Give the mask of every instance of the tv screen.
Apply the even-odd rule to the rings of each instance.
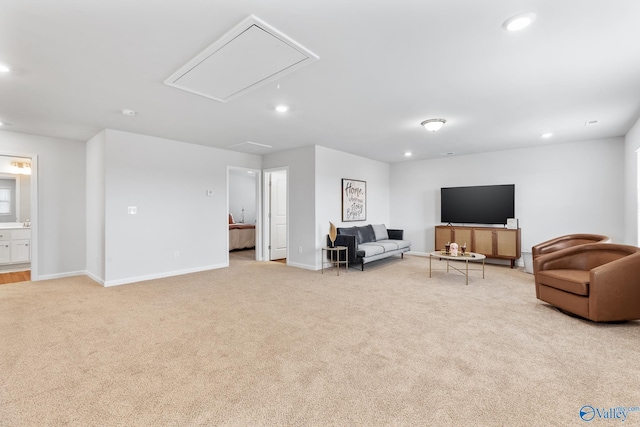
[[[507,224],[507,218],[515,218],[515,184],[495,185],[441,188],[441,223],[457,223],[462,224],[466,223],[479,224]]]

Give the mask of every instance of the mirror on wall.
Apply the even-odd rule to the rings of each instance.
[[[31,159],[27,158],[6,156],[0,155],[0,222],[6,223],[17,222],[25,222],[30,220],[31,214],[31,208],[30,204],[31,194]]]

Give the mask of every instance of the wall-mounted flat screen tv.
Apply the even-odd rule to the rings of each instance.
[[[515,218],[515,184],[495,185],[441,188],[441,222],[445,223],[472,224],[507,224],[507,218]]]

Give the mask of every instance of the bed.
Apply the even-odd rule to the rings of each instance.
[[[232,215],[229,215],[229,250],[231,250],[255,248],[255,225],[234,222]]]

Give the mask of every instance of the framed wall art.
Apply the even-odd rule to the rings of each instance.
[[[351,179],[342,179],[342,222],[357,221],[366,221],[366,181],[355,180]]]

